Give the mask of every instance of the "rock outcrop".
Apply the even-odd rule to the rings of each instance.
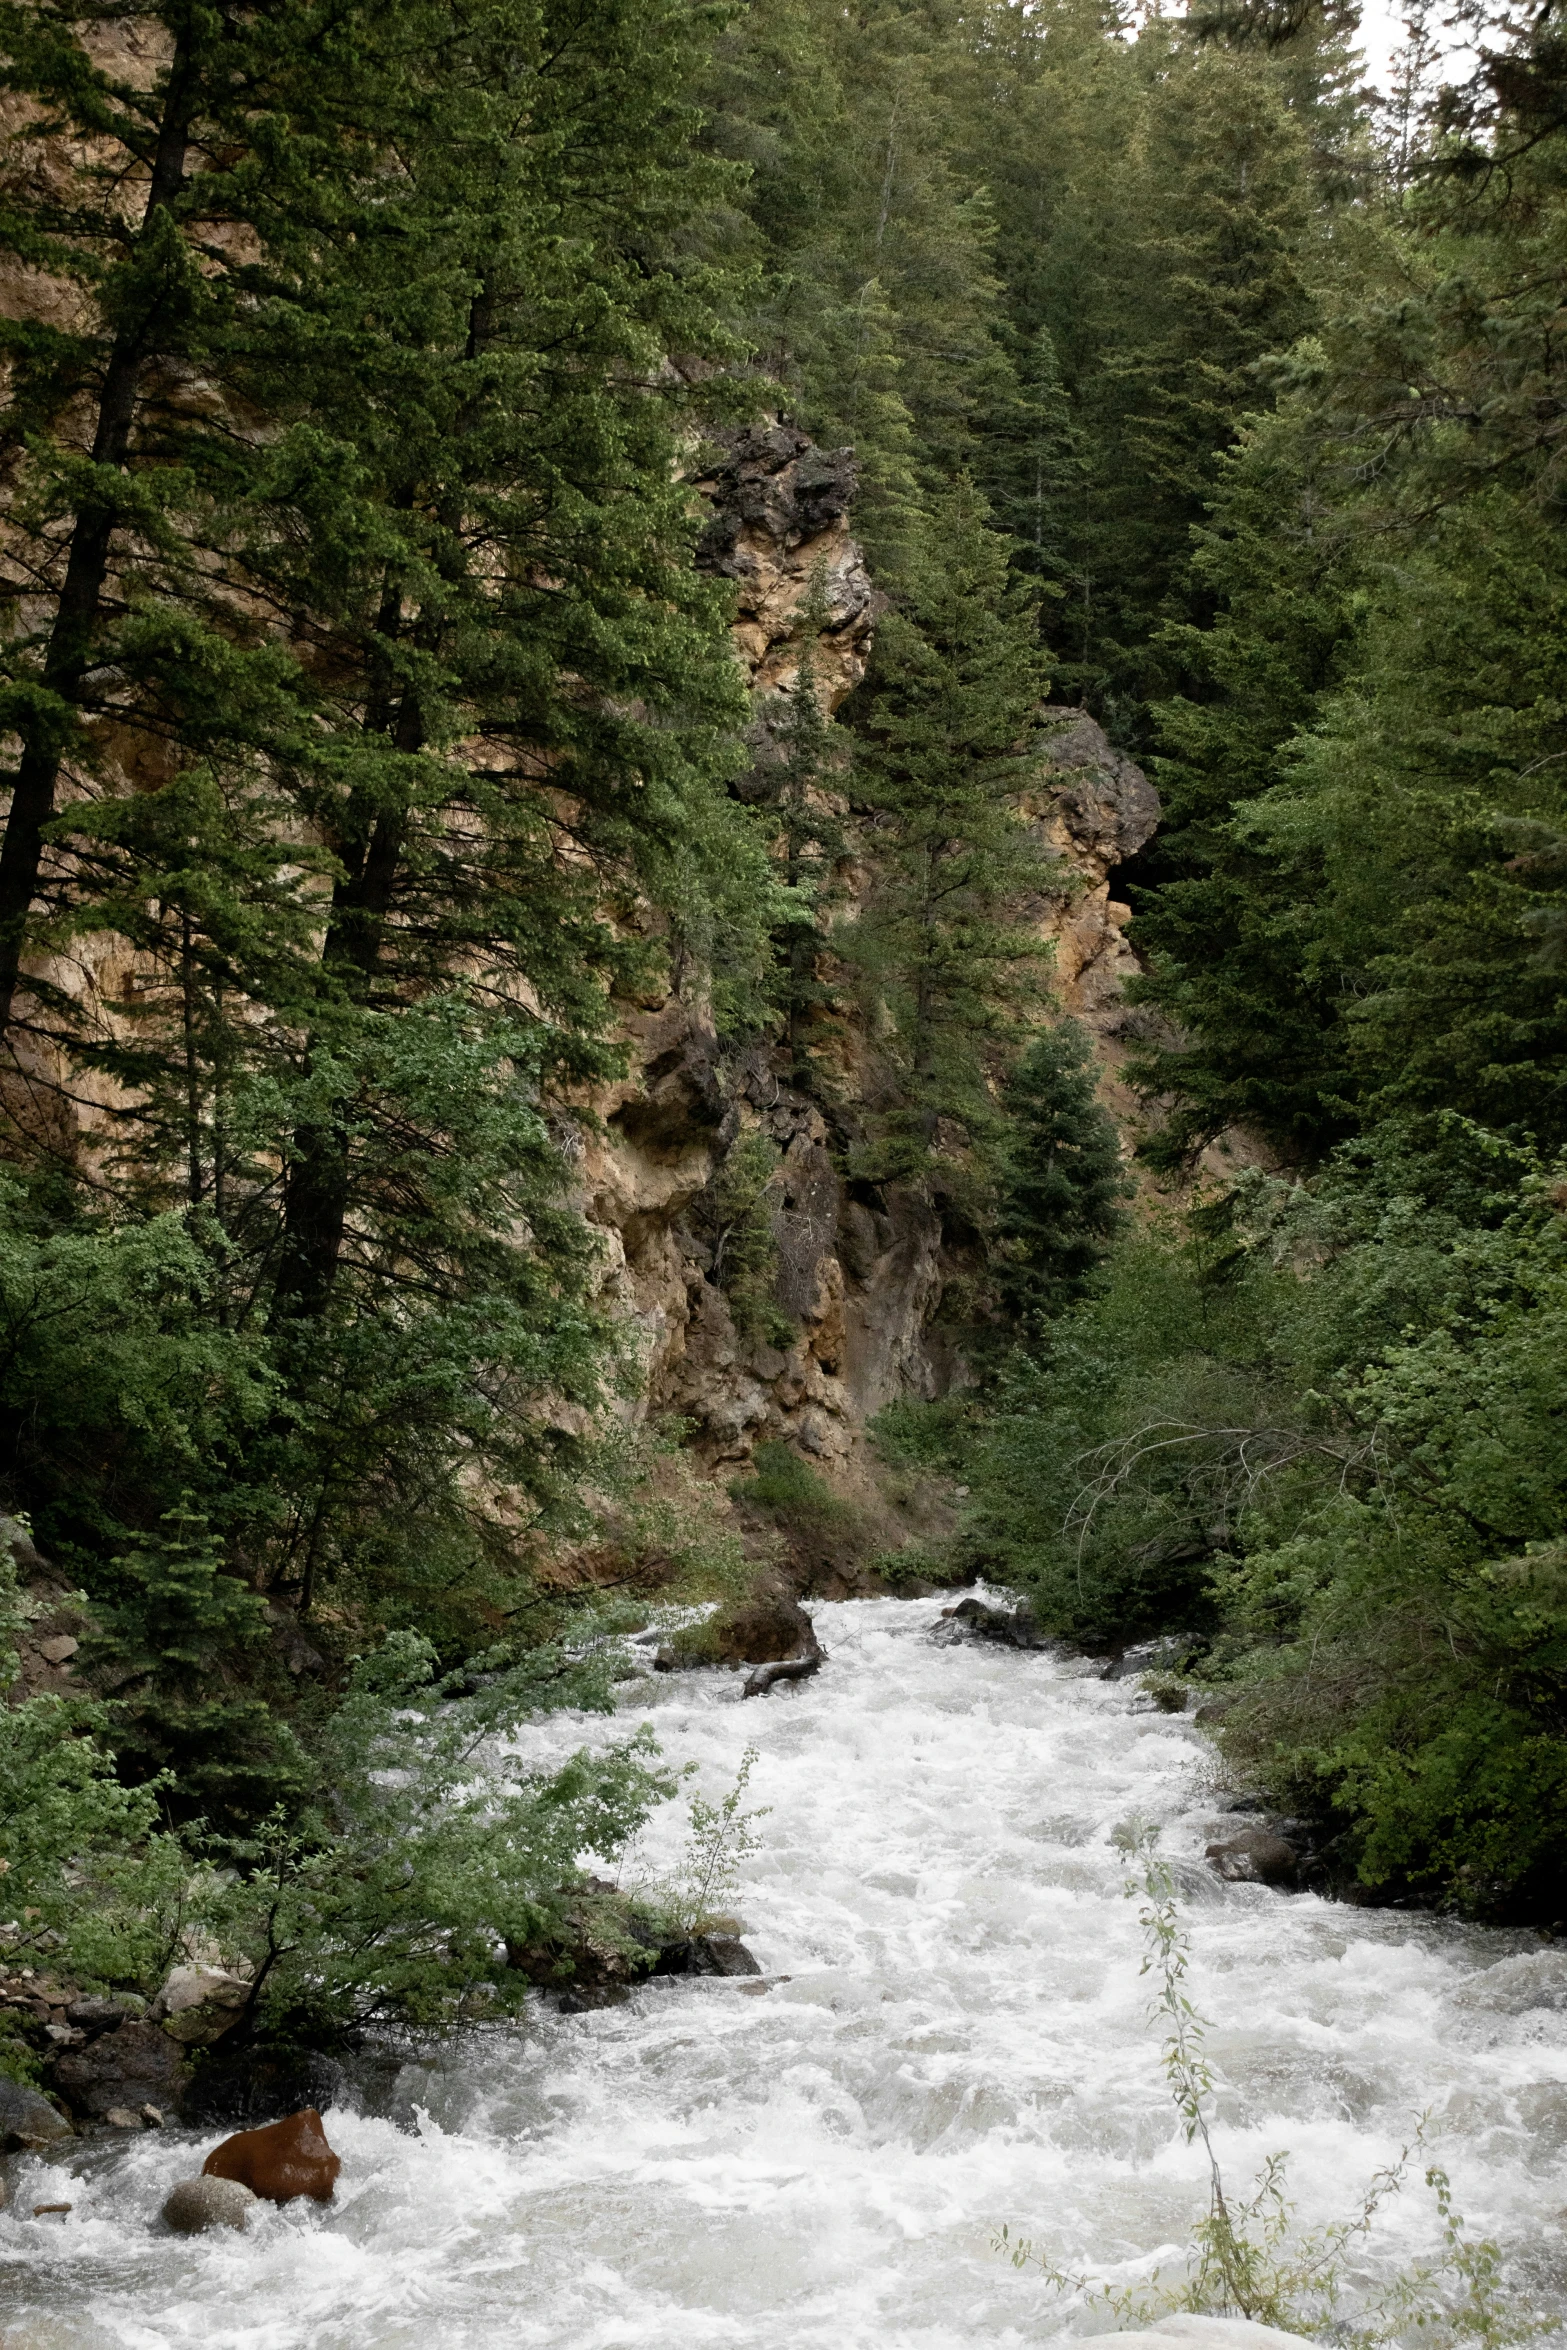
[[[675,1637],[659,1652],[656,1663],[659,1670],[675,1670],[688,1665],[763,1665],[790,1658],[816,1646],[812,1620],[795,1598],[783,1593],[762,1592],[744,1602],[724,1608]]]
[[[129,2017],[112,2028],[95,2034],[83,2048],[66,2050],[50,2066],[50,2079],[76,2112],[92,2120],[109,2120],[115,2113],[131,2117],[119,2126],[140,2126],[149,2108],[160,2114],[179,2110],[190,2072],[181,2049],[158,2024],[144,2018]]]
[[[700,542],[698,559],[705,569],[734,583],[738,595],[734,639],[766,713],[766,698],[792,685],[800,663],[802,608],[817,594],[828,621],[812,649],[819,687],[834,708],[865,674],[879,603],[848,518],[856,487],[856,466],[852,450],[823,451],[793,425],[778,420],[718,437],[724,456],[694,483],[713,511]]]
[[[1097,723],[1081,709],[1051,706],[1041,714],[1047,725],[1040,781],[1024,801],[1041,837],[1075,880],[1076,892],[1065,909],[1042,908],[1042,924],[1053,945],[1055,973],[1064,1005],[1099,1039],[1102,1048],[1122,1033],[1128,1016],[1123,990],[1139,966],[1123,934],[1132,909],[1111,895],[1114,873],[1147,845],[1162,814],[1157,794],[1139,767],[1113,746]]]

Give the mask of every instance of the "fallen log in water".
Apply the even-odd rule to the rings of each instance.
[[[747,1678],[742,1697],[749,1698],[766,1694],[776,1682],[787,1680],[801,1680],[815,1674],[826,1659],[826,1653],[814,1640],[810,1647],[797,1657],[759,1665]]]

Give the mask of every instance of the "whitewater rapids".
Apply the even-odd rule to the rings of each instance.
[[[375,2113],[333,2109],[326,2127],[345,2164],[334,2205],[263,2209],[248,2234],[174,2240],[155,2225],[162,2198],[221,2134],[168,2131],[15,2166],[12,2208],[0,2220],[0,2346],[13,2350],[767,2350],[1008,2350],[1111,2326],[989,2249],[1000,2222],[1034,2236],[1059,2263],[1131,2279],[1167,2257],[1202,2206],[1202,2178],[1162,2083],[1137,1917],[1111,1830],[1131,1814],[1157,1822],[1189,1904],[1193,1997],[1211,2019],[1221,2159],[1236,2181],[1284,2147],[1303,2221],[1340,2216],[1428,2113],[1427,2139],[1472,2230],[1500,2239],[1513,2277],[1549,2305],[1567,2304],[1567,1952],[1538,1938],[1215,1882],[1200,1855],[1225,1825],[1201,1734],[1070,1660],[928,1639],[942,1602],[883,1600],[813,1608],[831,1662],[815,1680],[742,1704],[740,1675],[699,1671],[633,1683],[617,1720],[553,1717],[524,1741],[543,1760],[651,1719],[670,1760],[696,1763],[705,1793],[724,1794],[749,1743],[760,1749],[746,1803],[770,1806],[737,1903],[770,1989],[725,1980],[658,1981],[614,2009],[480,2030],[408,2064]],[[1429,2196],[1417,2185],[1400,2197],[1371,2245],[1368,2273],[1388,2273],[1437,2240]],[[680,1846],[684,1814],[674,1806],[649,1831],[640,1866],[666,1867]],[[33,2203],[70,2200],[69,2218],[32,2220]]]

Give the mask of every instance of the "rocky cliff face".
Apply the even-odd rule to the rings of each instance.
[[[852,1480],[866,1420],[895,1399],[938,1397],[965,1377],[941,1308],[962,1267],[935,1204],[914,1186],[851,1184],[838,1172],[823,1111],[784,1082],[785,1054],[763,1045],[732,1053],[716,1037],[701,1005],[678,992],[627,1017],[628,1074],[597,1103],[602,1128],[582,1158],[582,1201],[604,1236],[612,1298],[638,1332],[648,1378],[640,1411],[685,1419],[708,1467],[745,1460],[758,1442],[780,1438]],[[696,485],[713,507],[701,557],[739,589],[735,641],[756,689],[758,750],[769,732],[769,704],[795,680],[804,640],[800,615],[815,581],[828,623],[815,639],[813,669],[833,709],[865,675],[877,600],[848,520],[855,479],[850,452],[824,452],[781,423],[734,436],[720,464]],[[1098,1037],[1108,1068],[1118,1059],[1125,981],[1137,966],[1122,933],[1130,910],[1110,896],[1113,872],[1151,837],[1160,813],[1154,789],[1083,711],[1051,709],[1038,771],[1022,803],[1025,816],[1060,862],[1064,889],[1029,910],[1054,958],[1062,1002]],[[766,1197],[777,1253],[776,1316],[763,1334],[740,1330],[716,1266],[714,1185],[741,1134],[761,1134],[778,1156]]]

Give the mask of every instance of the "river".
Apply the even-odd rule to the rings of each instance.
[[[1236,2179],[1283,2146],[1304,2220],[1341,2215],[1422,2114],[1470,2227],[1499,2237],[1515,2278],[1555,2307],[1567,2301],[1567,1953],[1535,1937],[1216,1882],[1200,1855],[1222,1823],[1211,1752],[1194,1727],[1066,1659],[930,1641],[941,1602],[882,1600],[813,1609],[830,1661],[816,1680],[742,1704],[738,1675],[691,1672],[634,1684],[618,1722],[555,1717],[527,1737],[542,1758],[652,1719],[666,1752],[722,1795],[749,1742],[759,1749],[746,1802],[770,1807],[737,1904],[770,1988],[713,1980],[653,1982],[620,2007],[475,2032],[406,2066],[386,2112],[327,2115],[344,2168],[334,2205],[266,2209],[247,2235],[173,2240],[154,2225],[162,2197],[214,2140],[179,2131],[81,2150],[69,2166],[27,2162],[0,2230],[0,2342],[6,2350],[613,2350],[1009,2350],[1101,2324],[989,2249],[998,2222],[1032,2233],[1062,2262],[1130,2278],[1179,2241],[1201,2205],[1201,2175],[1162,2084],[1137,1916],[1111,1829],[1132,1814],[1158,1822],[1188,1902],[1194,1999],[1211,2020],[1221,2158]],[[1383,2274],[1435,2242],[1430,2198],[1418,2187],[1397,2199],[1367,2258]],[[683,1828],[673,1810],[649,1831],[646,1865],[668,1864]],[[14,2216],[51,2199],[73,2201],[67,2220]]]

